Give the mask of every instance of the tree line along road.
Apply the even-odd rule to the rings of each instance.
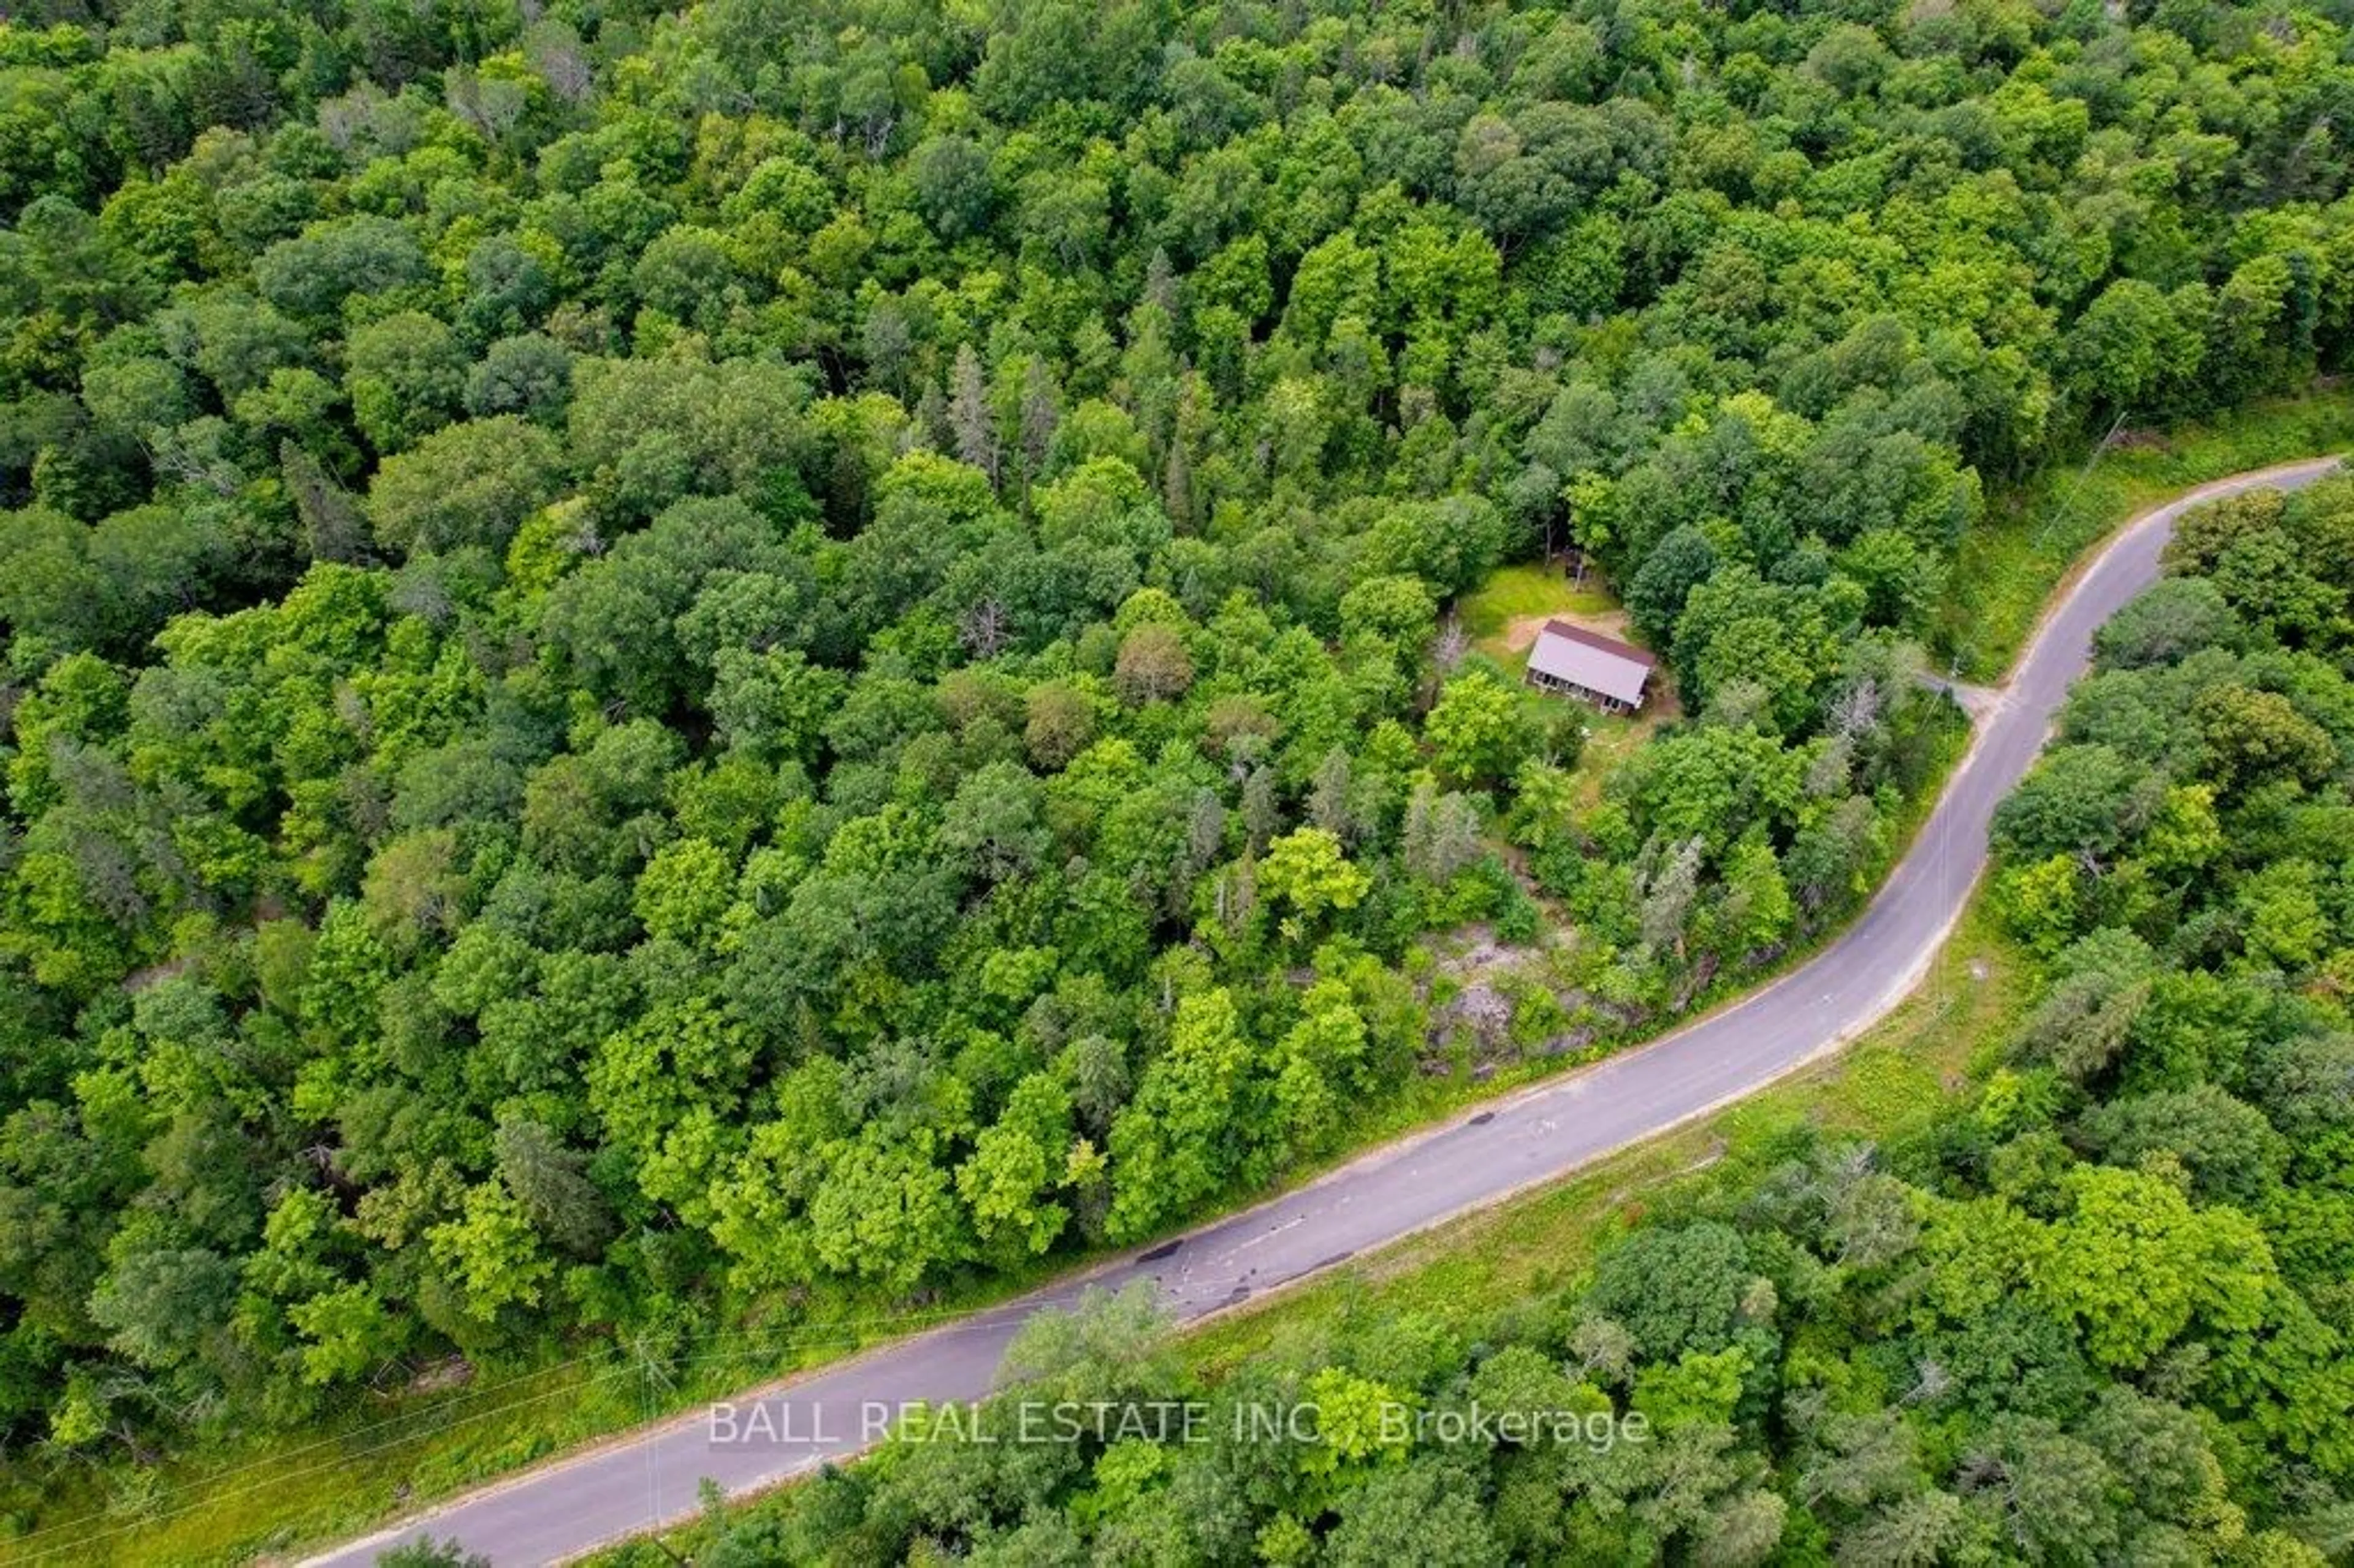
[[[1072,1303],[1085,1288],[1151,1280],[1173,1319],[1188,1322],[1544,1181],[1752,1093],[1845,1042],[1889,1012],[1917,982],[1955,922],[1985,863],[1991,814],[2039,752],[2072,683],[2087,666],[2094,630],[2154,579],[2175,518],[2194,504],[2257,488],[2301,489],[2338,466],[2334,456],[2255,471],[2194,489],[2126,524],[2063,591],[1988,712],[1916,840],[1861,916],[1820,954],[1770,985],[1661,1039],[1372,1152],[1292,1192],[1092,1271],[736,1403],[732,1442],[700,1412],[525,1473],[309,1561],[313,1568],[355,1568],[406,1540],[454,1537],[502,1567],[560,1561],[696,1513],[706,1478],[733,1496],[757,1491],[869,1446],[872,1412],[916,1402],[968,1402],[990,1391],[1005,1345],[1031,1313]]]

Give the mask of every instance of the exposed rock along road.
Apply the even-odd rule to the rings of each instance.
[[[1778,980],[1664,1037],[1369,1153],[1301,1188],[1161,1245],[736,1402],[737,1442],[717,1442],[705,1414],[676,1419],[456,1499],[426,1515],[310,1559],[308,1568],[357,1568],[390,1546],[423,1536],[455,1537],[501,1567],[555,1562],[696,1513],[706,1477],[732,1495],[755,1491],[868,1446],[871,1412],[912,1402],[967,1402],[989,1393],[1007,1342],[1033,1311],[1073,1302],[1084,1288],[1151,1279],[1176,1320],[1192,1320],[1567,1172],[1751,1093],[1834,1048],[1884,1015],[1920,979],[1958,916],[1985,863],[1990,816],[2041,748],[2071,683],[2087,666],[2094,629],[2153,580],[2175,517],[2198,503],[2259,488],[2299,489],[2338,466],[2334,456],[2253,471],[2196,488],[2128,523],[2066,588],[1994,701],[1976,700],[1974,739],[1915,841],[1861,916],[1824,951]]]

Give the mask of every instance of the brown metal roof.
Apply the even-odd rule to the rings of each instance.
[[[1564,621],[1549,620],[1543,628],[1530,655],[1529,667],[1545,675],[1631,704],[1639,702],[1648,676],[1658,662],[1653,654],[1636,646]]]
[[[1558,620],[1548,620],[1540,634],[1564,637],[1590,648],[1632,661],[1648,669],[1656,667],[1658,658],[1649,652],[1633,644]]]

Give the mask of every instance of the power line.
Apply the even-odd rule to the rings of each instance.
[[[514,1386],[547,1378],[611,1356],[613,1347],[606,1347],[507,1378],[452,1398],[435,1409],[386,1417],[352,1430],[164,1489],[164,1496],[204,1487],[208,1494],[184,1507],[126,1523],[93,1537],[79,1537],[71,1545],[171,1520],[217,1501],[229,1500],[341,1465],[356,1464],[390,1449],[438,1437],[475,1423],[521,1410],[564,1393],[597,1387],[616,1376],[642,1372],[643,1359],[631,1360],[589,1377],[585,1383],[573,1383],[462,1415],[450,1416],[454,1407]],[[681,1359],[685,1364],[731,1359],[767,1350],[858,1340],[865,1329],[907,1325],[928,1326],[960,1315],[956,1309],[938,1308],[846,1319],[836,1325],[781,1338],[742,1330],[705,1335],[702,1344]],[[279,1468],[290,1461],[328,1448],[343,1448],[352,1438],[415,1422],[418,1428],[334,1455],[323,1462],[289,1470]],[[95,1513],[42,1527],[14,1541],[16,1546],[97,1523],[109,1516]],[[225,1478],[264,1470],[272,1472],[252,1485],[223,1493],[209,1489]],[[46,1548],[20,1560],[38,1561],[59,1548]]]
[[[366,1459],[410,1443],[429,1440],[567,1394],[597,1388],[631,1376],[652,1376],[655,1369],[642,1335],[628,1344],[632,1354],[587,1379],[459,1416],[289,1471],[280,1471],[228,1492],[210,1492],[177,1507],[61,1541],[13,1559],[22,1563],[37,1563],[178,1520],[198,1510]],[[862,1330],[885,1326],[933,1327],[958,1319],[975,1320],[991,1311],[1017,1308],[1026,1315],[1056,1304],[1016,1300],[974,1310],[945,1308],[845,1319],[836,1325],[779,1337],[736,1330],[706,1336],[703,1344],[678,1359],[681,1366],[717,1364],[766,1351],[860,1340]],[[610,1347],[505,1380],[479,1392],[484,1393],[566,1371],[612,1353]],[[92,1514],[37,1530],[10,1543],[18,1545],[97,1523],[108,1516]],[[205,1483],[190,1482],[171,1489],[183,1492],[228,1475],[260,1469],[289,1457],[278,1456],[218,1473]],[[311,1442],[294,1454],[309,1453],[341,1443],[341,1437]],[[1239,1284],[1245,1277],[1237,1274],[1232,1280],[1204,1282],[1214,1295],[1221,1284]],[[379,1429],[408,1418],[394,1416],[360,1431]],[[665,1372],[663,1382],[676,1387]]]

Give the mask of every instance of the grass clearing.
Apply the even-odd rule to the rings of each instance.
[[[81,1563],[160,1562],[194,1563],[239,1561],[303,1539],[364,1524],[396,1499],[458,1485],[528,1462],[561,1444],[566,1426],[590,1432],[632,1413],[614,1401],[591,1365],[571,1364],[487,1383],[483,1388],[408,1400],[371,1420],[356,1409],[335,1429],[246,1444],[205,1457],[175,1459],[147,1471],[87,1470],[84,1484],[46,1498],[44,1528],[28,1537],[0,1543],[0,1562]]]
[[[1637,752],[1661,726],[1681,715],[1666,689],[1667,682],[1659,680],[1659,691],[1639,714],[1627,715],[1593,712],[1585,720],[1586,733],[1577,768],[1578,799],[1587,808],[1600,800],[1605,780]],[[1563,697],[1545,697],[1544,701],[1572,701]]]
[[[1522,563],[1498,568],[1479,588],[1458,600],[1456,612],[1474,651],[1491,660],[1513,681],[1523,680],[1536,622],[1557,616],[1625,638],[1625,612],[1596,570],[1589,572],[1584,584],[1573,582],[1556,563]],[[1577,767],[1586,804],[1599,798],[1601,781],[1663,725],[1681,716],[1672,691],[1672,673],[1663,663],[1653,678],[1649,699],[1640,714],[1622,715],[1585,710],[1585,744]],[[1530,703],[1548,713],[1572,698],[1531,693]]]
[[[1498,568],[1479,589],[1459,599],[1456,610],[1472,646],[1517,678],[1525,668],[1527,648],[1510,646],[1514,624],[1556,615],[1591,621],[1618,614],[1619,603],[1604,585],[1598,573],[1590,570],[1585,584],[1572,582],[1556,563],[1522,563]]]
[[[1962,541],[1932,641],[1940,664],[1956,662],[1964,680],[1990,683],[2002,677],[2055,588],[2094,544],[2137,514],[2184,489],[2233,473],[2354,446],[2354,387],[2324,382],[2301,396],[2264,400],[2206,421],[2182,424],[2160,432],[2125,430],[2105,450],[2083,451],[2074,461],[2049,465],[2032,479],[1989,495],[1985,517]]]
[[[849,1299],[807,1304],[787,1346],[752,1333],[692,1342],[673,1387],[652,1403],[630,1352],[611,1345],[560,1366],[486,1373],[481,1386],[355,1408],[323,1426],[138,1469],[90,1469],[69,1480],[23,1467],[0,1487],[0,1528],[48,1527],[32,1539],[0,1540],[0,1562],[225,1563],[372,1526],[416,1501],[451,1494],[671,1410],[862,1350],[911,1326]],[[1485,1315],[1573,1277],[1606,1235],[1696,1181],[1732,1180],[1800,1120],[1882,1137],[1931,1112],[1962,1076],[1976,1043],[1996,1038],[2027,989],[2020,956],[2004,946],[1974,906],[1922,991],[1853,1048],[1741,1104],[1607,1160],[1561,1183],[1426,1234],[1188,1337],[1189,1354],[1214,1370],[1368,1301],[1384,1309]],[[1972,680],[1999,677],[2052,591],[2087,546],[2131,515],[2179,489],[2242,470],[2354,445],[2354,387],[2329,387],[2105,450],[2094,462],[2060,466],[1995,499],[1958,556],[1937,641]],[[1553,567],[1506,567],[1458,606],[1473,643],[1516,675],[1526,658],[1503,645],[1515,620],[1550,615],[1607,618],[1618,606],[1596,578],[1575,586]],[[1558,1060],[1506,1071],[1492,1080],[1418,1079],[1359,1128],[1358,1150],[1558,1069]],[[1595,714],[1581,773],[1597,781],[1661,722],[1657,709],[1637,718]],[[1026,1289],[1029,1277],[949,1289],[938,1310],[966,1310]],[[1058,1258],[1054,1273],[1087,1261]]]

